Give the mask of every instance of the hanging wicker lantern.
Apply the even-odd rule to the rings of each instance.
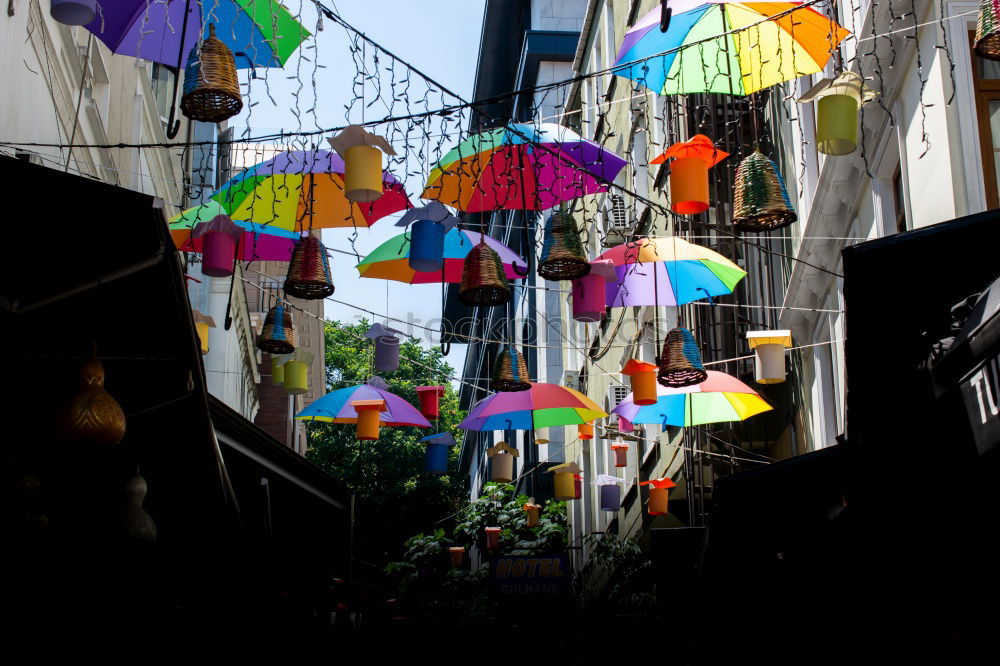
[[[458,297],[461,302],[469,306],[493,306],[507,303],[511,297],[511,286],[505,274],[501,259],[493,249],[481,242],[472,249],[465,259],[463,270],[463,278]]]
[[[316,300],[325,298],[334,293],[335,288],[333,284],[326,248],[318,238],[309,235],[301,238],[295,246],[293,250],[284,286],[285,291],[288,295],[298,298],[309,300]]]
[[[661,385],[669,387],[682,387],[697,384],[707,379],[707,373],[702,362],[701,353],[692,333],[688,329],[679,326],[668,333],[664,342],[660,359],[657,380]]]
[[[508,345],[498,356],[495,366],[493,379],[491,383],[491,388],[496,391],[503,392],[513,392],[531,390],[527,365],[523,355],[512,345]]]
[[[281,304],[272,308],[266,316],[262,331],[257,343],[258,349],[273,354],[289,354],[295,350],[295,335],[291,313]]]
[[[237,115],[243,107],[239,87],[234,57],[231,50],[215,36],[214,24],[209,24],[209,36],[196,48],[191,51],[186,65],[183,92],[180,107],[185,116],[194,120],[211,123],[218,123]]]
[[[983,58],[994,60],[1000,60],[1000,3],[995,0],[981,0],[974,46],[976,54]]]
[[[590,273],[591,267],[586,257],[582,241],[574,219],[569,213],[555,212],[546,221],[541,259],[536,272],[545,279],[552,281],[580,279]]]
[[[797,216],[792,207],[784,183],[775,163],[758,150],[741,161],[736,172],[734,211],[733,225],[742,231],[767,232],[786,226],[796,221]]]

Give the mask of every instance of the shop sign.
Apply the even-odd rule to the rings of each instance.
[[[994,356],[985,362],[962,382],[961,389],[978,451],[981,456],[998,445],[1000,441],[1000,356]]]
[[[494,591],[503,596],[557,596],[568,592],[570,576],[568,559],[566,555],[536,557],[526,556],[500,556],[490,561],[490,576]]]

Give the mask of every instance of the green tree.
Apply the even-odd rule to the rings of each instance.
[[[400,555],[404,539],[457,512],[467,501],[464,478],[458,471],[458,447],[452,448],[448,472],[442,476],[425,473],[425,446],[418,439],[437,432],[450,432],[461,442],[461,432],[457,427],[464,415],[458,408],[458,397],[449,378],[455,372],[443,359],[439,348],[424,348],[412,341],[400,344],[400,367],[395,371],[379,375],[387,382],[390,391],[414,405],[419,405],[416,387],[423,385],[444,385],[446,389],[440,404],[440,417],[431,429],[411,427],[383,427],[376,441],[358,441],[353,424],[308,423],[308,458],[356,492],[355,557],[380,566]],[[363,383],[372,376],[373,345],[364,335],[371,326],[364,320],[354,325],[327,321],[325,329],[326,390],[331,391]]]

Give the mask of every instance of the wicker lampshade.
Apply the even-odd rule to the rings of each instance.
[[[790,203],[784,183],[775,163],[759,151],[755,152],[742,160],[737,169],[735,183],[734,226],[743,231],[771,231],[788,225],[796,221],[797,217]]]
[[[258,348],[272,354],[289,354],[295,350],[295,336],[291,313],[283,306],[279,305],[272,308],[266,316],[262,331],[257,343]]]
[[[693,335],[688,329],[679,326],[668,333],[662,349],[657,380],[661,385],[669,387],[682,387],[700,383],[707,378],[707,373],[702,362],[701,354]]]
[[[974,46],[975,52],[981,57],[992,60],[1000,60],[1000,3],[995,0],[981,0]]]
[[[238,114],[243,106],[240,93],[234,57],[230,49],[215,36],[214,24],[209,24],[210,34],[201,44],[199,48],[192,49],[186,65],[182,99],[180,107],[185,116],[194,120],[212,123],[221,122]]]
[[[511,287],[506,277],[500,257],[492,248],[481,242],[472,249],[465,259],[463,270],[463,277],[458,297],[461,302],[470,306],[493,306],[507,303],[511,297]]]
[[[522,354],[512,345],[508,345],[500,354],[496,361],[491,388],[496,391],[505,392],[513,392],[530,390],[531,386],[526,362]]]
[[[315,236],[305,236],[299,240],[293,250],[284,287],[286,293],[297,298],[313,300],[322,299],[327,297],[334,293],[334,287],[325,246]]]
[[[546,220],[542,252],[537,271],[543,278],[553,281],[578,279],[587,275],[591,268],[584,251],[582,240],[572,215],[562,212],[555,212]]]

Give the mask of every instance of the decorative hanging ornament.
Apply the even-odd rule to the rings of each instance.
[[[209,36],[190,52],[185,70],[182,99],[180,105],[183,114],[193,120],[210,123],[220,123],[238,114],[243,107],[233,53],[224,43],[215,36],[214,24],[209,23]]]
[[[458,295],[459,300],[467,306],[494,306],[507,303],[511,297],[511,286],[505,274],[502,262],[497,252],[481,241],[469,253],[464,261],[462,282]]]
[[[554,474],[554,496],[556,500],[564,501],[577,499],[577,483],[579,480],[576,475],[582,474],[583,470],[573,461],[550,467],[546,472]]]
[[[630,359],[621,370],[621,374],[629,376],[631,385],[633,402],[638,405],[651,405],[657,401],[656,382],[656,373],[658,368],[656,364]]]
[[[572,306],[573,320],[592,323],[601,321],[605,313],[607,305],[607,283],[617,280],[612,260],[597,260],[589,263],[591,271],[585,276],[572,281]]]
[[[593,484],[599,487],[600,499],[600,510],[611,512],[616,512],[620,509],[621,503],[620,495],[621,491],[621,484],[625,484],[625,479],[609,475],[601,474],[596,477]]]
[[[272,385],[279,386],[283,385],[284,381],[284,365],[290,355],[286,354],[278,355],[271,354],[271,367]]]
[[[98,448],[109,448],[118,445],[124,436],[126,427],[126,419],[120,404],[104,389],[105,375],[103,365],[95,355],[85,362],[81,369],[79,379],[79,389],[62,413],[58,423],[59,434],[68,442],[75,445]]]
[[[137,474],[127,482],[125,489],[125,506],[123,520],[126,535],[131,539],[146,543],[155,543],[157,536],[157,526],[151,515],[143,507],[144,500],[148,490],[147,482],[141,475]]]
[[[291,313],[282,305],[276,305],[270,309],[265,318],[263,328],[257,343],[258,349],[273,354],[289,354],[295,350],[295,335]]]
[[[501,527],[490,526],[492,527],[485,527],[484,530],[486,538],[486,550],[496,550],[499,546],[499,539],[501,531]]]
[[[232,275],[238,242],[244,230],[233,222],[227,215],[221,214],[204,223],[198,223],[191,232],[192,238],[202,238],[202,262],[201,271],[204,275],[212,277],[228,277]]]
[[[494,369],[494,375],[490,386],[494,391],[503,392],[511,392],[526,391],[531,389],[527,364],[522,354],[517,350],[513,344],[509,344],[499,353]]]
[[[526,522],[528,528],[538,526],[540,515],[541,505],[534,503],[534,499],[532,496],[527,503],[522,506],[526,514]]]
[[[382,197],[383,183],[382,152],[392,156],[397,154],[385,138],[368,133],[364,128],[358,125],[350,125],[335,137],[328,139],[329,143],[345,162],[344,180],[345,196],[350,202],[369,203]]]
[[[460,568],[464,565],[465,546],[453,546],[448,549],[453,568]]]
[[[672,158],[670,169],[670,186],[671,210],[683,214],[696,214],[704,212],[709,208],[709,190],[708,169],[715,166],[730,154],[717,149],[710,138],[698,133],[688,141],[675,143],[664,152],[652,160],[649,164],[661,164]]]
[[[663,386],[676,388],[697,384],[707,379],[707,373],[702,362],[701,353],[692,333],[686,328],[679,326],[669,331],[664,342],[660,359],[657,380]]]
[[[416,389],[419,401],[421,414],[429,419],[436,419],[439,415],[439,409],[440,399],[445,393],[445,386],[418,386]]]
[[[357,417],[356,432],[358,440],[363,440],[370,441],[378,439],[381,419],[380,413],[387,410],[386,401],[383,399],[374,399],[370,400],[365,400],[351,401],[351,405],[357,413]]]
[[[578,438],[581,440],[592,440],[594,437],[594,427],[592,423],[582,423],[577,425],[578,433]]]
[[[651,479],[647,481],[640,482],[640,485],[645,485],[650,486],[649,491],[649,497],[647,511],[648,515],[667,515],[668,511],[668,489],[677,486],[671,479],[665,477],[660,479]]]
[[[307,300],[316,300],[323,299],[333,294],[335,290],[332,279],[326,248],[318,238],[312,235],[305,235],[297,242],[293,250],[284,285],[285,293],[294,297]]]
[[[74,26],[81,26],[91,23],[96,15],[97,0],[51,0],[50,13],[53,19],[65,25]],[[13,12],[13,5],[11,5],[11,12]]]
[[[738,167],[735,178],[734,211],[733,223],[735,227],[743,231],[766,232],[778,229],[796,222],[797,217],[792,207],[782,178],[774,162],[757,150],[742,160]]]
[[[514,458],[518,457],[519,453],[516,448],[510,446],[505,442],[501,441],[486,450],[487,454],[491,461],[491,480],[496,482],[509,483],[514,479]]]
[[[975,53],[983,58],[991,60],[1000,60],[1000,3],[995,0],[981,0],[974,45]]]
[[[628,444],[624,443],[619,440],[611,445],[611,449],[615,455],[615,467],[627,467],[627,453],[629,449]]]
[[[196,332],[198,337],[201,354],[204,355],[209,352],[209,329],[216,327],[214,319],[210,316],[193,309],[192,314]]]
[[[807,103],[817,100],[816,137],[817,150],[821,153],[835,156],[853,153],[857,147],[858,113],[861,106],[875,98],[878,94],[866,86],[862,77],[852,71],[845,71],[834,78],[825,78],[821,80],[796,101],[800,103]]]
[[[549,216],[545,226],[542,253],[536,272],[546,280],[554,281],[579,279],[587,275],[591,270],[575,220],[571,214],[561,211],[556,211]]]
[[[772,330],[770,331],[751,331],[747,333],[747,338],[750,348],[755,352],[755,372],[757,384],[772,384],[781,383],[786,380],[785,355],[785,349],[792,346],[791,330]]]
[[[383,372],[389,372],[398,369],[400,357],[400,337],[405,333],[378,323],[374,323],[365,335],[374,341],[375,348],[374,355],[374,366],[376,371]]]
[[[446,232],[459,224],[460,220],[449,212],[447,208],[438,202],[431,202],[427,206],[414,208],[407,211],[395,225],[399,227],[410,226],[410,238],[408,262],[409,267],[419,272],[437,272],[442,270],[444,259],[444,240]]]
[[[451,449],[456,443],[454,436],[449,433],[437,433],[423,438],[419,441],[426,445],[425,471],[432,474],[446,474],[448,467],[449,457]]]
[[[283,383],[286,393],[290,395],[299,395],[307,393],[309,389],[309,368],[313,360],[313,354],[296,348],[291,354],[284,356],[284,363],[282,367]]]

